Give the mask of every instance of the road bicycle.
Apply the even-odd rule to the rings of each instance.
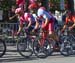
[[[67,26],[63,34],[62,38],[63,40],[62,41],[64,42],[62,42],[60,51],[62,55],[67,56],[71,55],[73,53],[73,49],[71,39],[70,41],[71,37],[70,39],[70,32],[69,34],[70,31],[68,27]]]
[[[47,34],[47,32],[41,28],[40,28],[38,33],[40,34],[37,34],[36,38],[33,43],[33,50],[35,54],[38,58],[45,58],[49,56],[49,53],[50,55],[52,51],[53,51],[51,47],[52,47],[52,43],[49,41],[48,37],[44,37],[43,33]]]
[[[33,46],[32,37],[28,34],[27,33],[26,31],[25,31],[23,36],[20,36],[19,34],[17,41],[17,50],[21,56],[25,57],[26,58],[30,58],[32,56],[33,52]]]

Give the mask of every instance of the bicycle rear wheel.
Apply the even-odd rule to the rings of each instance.
[[[62,43],[61,46],[60,51],[61,55],[66,56],[70,56],[72,53],[72,48],[70,44],[69,45],[67,41],[66,43]]]
[[[33,49],[31,40],[27,40],[26,38],[24,39],[22,39],[18,40],[17,45],[17,49],[20,55],[26,58],[30,58],[28,57],[32,56],[33,52]]]
[[[5,42],[1,39],[0,40],[0,57],[1,57],[5,54],[6,50],[6,46]]]
[[[39,58],[44,58],[48,57],[50,48],[49,41],[47,40],[45,40],[43,47],[40,46],[39,41],[40,40],[35,40],[33,44],[33,50],[35,55]]]

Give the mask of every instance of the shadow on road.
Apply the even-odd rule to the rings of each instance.
[[[37,60],[39,59],[35,57],[25,58],[24,58],[20,56],[12,56],[10,57],[12,58],[8,57],[4,58],[6,57],[0,58],[0,62],[10,62],[23,61],[29,61],[33,60]]]
[[[1,63],[7,62],[5,63],[12,62],[16,62],[27,61],[38,60],[40,59],[35,56],[34,55],[29,58],[24,58],[21,56],[17,56],[17,53],[11,54],[12,53],[7,53],[6,55],[1,58],[0,59],[0,63],[3,62]],[[65,58],[75,57],[75,55],[67,56],[66,57],[62,55],[58,54],[54,54],[50,56],[47,58],[43,58],[46,59],[52,59],[59,58],[57,59],[61,58],[62,60],[62,58],[67,59]]]

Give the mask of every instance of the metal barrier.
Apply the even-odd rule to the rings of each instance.
[[[8,34],[6,33],[8,33],[9,36],[10,34],[10,32],[13,31],[17,31],[18,27],[18,23],[0,23],[0,35],[4,33]]]
[[[18,28],[18,23],[0,23],[0,35],[5,35],[3,37],[7,44],[8,42],[10,46],[10,43],[14,43],[15,42],[13,38],[13,34],[17,32]]]

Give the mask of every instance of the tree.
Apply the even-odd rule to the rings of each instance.
[[[73,14],[74,10],[74,0],[67,0],[68,2],[68,10],[70,10]]]
[[[11,7],[11,6],[15,4],[16,3],[11,0],[0,0],[1,4],[0,5],[0,10],[3,10],[3,20],[5,21],[6,20],[7,22],[8,18],[8,12]]]
[[[42,4],[47,10],[48,12],[49,10],[49,0],[42,0]]]

